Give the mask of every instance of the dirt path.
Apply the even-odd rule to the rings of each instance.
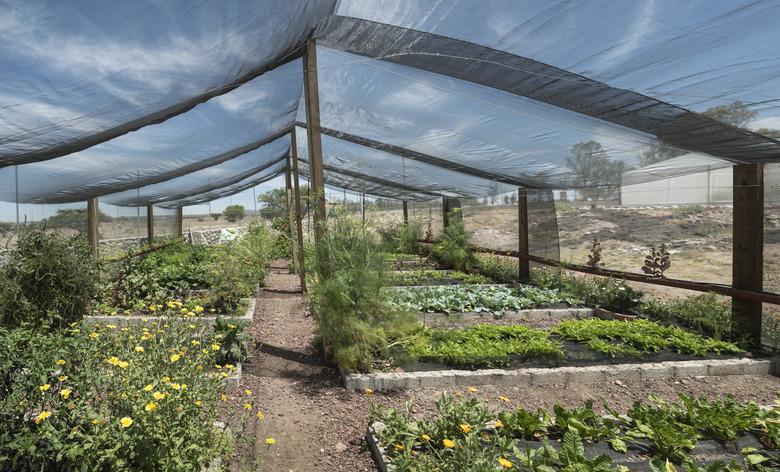
[[[414,413],[424,416],[433,409],[435,402],[444,392],[464,396],[474,395],[495,409],[521,406],[528,408],[551,408],[556,402],[566,406],[579,406],[584,400],[595,399],[598,406],[603,398],[618,410],[626,410],[634,401],[646,399],[651,392],[670,400],[676,400],[678,393],[705,394],[712,398],[732,394],[740,401],[753,400],[763,404],[771,404],[780,386],[780,378],[765,376],[732,376],[728,377],[657,380],[558,387],[483,386],[472,394],[464,388],[454,388],[446,391],[429,388],[412,391],[370,395],[344,391],[336,369],[325,367],[318,350],[314,345],[316,328],[303,295],[293,292],[299,289],[297,276],[289,274],[285,263],[278,260],[266,281],[267,288],[259,296],[253,325],[249,331],[258,344],[249,363],[245,365],[240,392],[251,388],[252,402],[261,408],[266,417],[256,433],[261,437],[258,452],[264,456],[263,471],[271,472],[339,470],[346,472],[375,470],[373,462],[364,445],[364,436],[372,402],[384,406],[402,407],[407,400],[415,400]],[[263,442],[266,437],[274,437],[278,442],[268,449]],[[499,396],[508,397],[508,403],[499,400]]]

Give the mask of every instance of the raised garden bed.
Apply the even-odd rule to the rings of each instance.
[[[707,465],[707,471],[727,472],[737,470],[769,471],[779,466],[778,441],[780,437],[780,411],[776,408],[763,409],[753,403],[739,404],[732,398],[716,401],[680,395],[682,405],[656,401],[635,403],[624,415],[617,412],[604,416],[596,413],[591,402],[570,410],[556,404],[552,411],[529,411],[522,408],[497,412],[485,407],[474,398],[457,402],[446,396],[438,400],[435,418],[419,419],[411,415],[410,410],[374,409],[366,440],[380,471],[407,470],[413,471],[456,470],[459,463],[482,464],[487,470],[516,468],[520,470],[654,471],[661,470],[706,470],[693,467]]]
[[[376,372],[365,374],[344,374],[346,388],[357,390],[364,388],[380,390],[426,386],[443,387],[468,384],[551,384],[584,383],[608,380],[637,380],[641,378],[665,378],[694,376],[774,373],[774,360],[770,358],[754,359],[733,344],[705,337],[674,327],[663,326],[647,320],[631,322],[587,318],[576,320],[564,320],[551,330],[536,329],[521,325],[504,326],[481,324],[462,329],[424,329],[405,346],[401,358],[412,359],[393,372]]]
[[[222,314],[215,314],[204,312],[188,318],[191,322],[202,325],[211,326],[218,317],[233,319],[239,321],[251,323],[253,319],[256,305],[256,298],[242,298],[236,315]],[[121,314],[110,315],[104,314],[90,315],[85,317],[84,322],[91,323],[111,324],[121,326],[138,325],[146,322],[151,319],[155,319],[167,316],[162,314],[158,315],[146,312],[142,314],[133,314],[133,310],[126,310]]]
[[[390,292],[390,302],[391,306],[402,311],[451,313],[456,312],[485,312],[496,313],[511,310],[520,310],[532,308],[565,308],[577,304],[578,300],[562,295],[557,290],[542,289],[523,285],[519,286],[487,284],[409,287],[397,288]]]

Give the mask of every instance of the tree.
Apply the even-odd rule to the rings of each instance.
[[[258,202],[264,205],[260,212],[261,216],[268,218],[274,218],[287,213],[287,198],[286,189],[279,187],[263,193],[258,198]],[[308,195],[308,185],[300,186],[301,204],[301,214],[303,217],[306,213],[307,206],[305,202],[306,195]]]
[[[736,101],[730,104],[712,107],[702,112],[701,114],[729,125],[741,128],[746,128],[749,123],[757,116],[757,112],[750,110],[742,101]],[[650,144],[643,149],[640,156],[640,166],[645,167],[666,160],[681,156],[687,152],[664,144],[658,144]],[[777,139],[780,137],[780,131],[763,128],[756,133]]]
[[[575,175],[574,185],[580,188],[583,195],[592,198],[598,198],[602,193],[599,187],[611,186],[616,187],[620,184],[622,173],[626,170],[625,163],[621,161],[611,161],[607,153],[599,142],[591,140],[587,142],[578,143],[572,146],[570,153],[566,158],[566,164]]]
[[[240,205],[230,205],[225,208],[223,212],[223,216],[230,222],[235,222],[240,220],[245,217],[245,210],[244,206]]]
[[[771,138],[778,140],[780,140],[780,130],[776,129],[764,128],[760,128],[755,132],[758,134]]]
[[[738,100],[728,105],[721,105],[710,108],[701,113],[704,115],[735,127],[744,128],[757,116],[757,112],[751,110],[742,102]]]

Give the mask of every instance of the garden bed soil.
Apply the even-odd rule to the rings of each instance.
[[[652,393],[668,401],[677,402],[680,393],[720,398],[730,394],[741,402],[753,400],[760,404],[771,404],[780,388],[780,379],[766,375],[703,377],[598,381],[564,386],[538,385],[483,385],[474,394],[463,387],[424,387],[412,390],[369,393],[347,391],[337,369],[325,366],[316,344],[316,325],[307,308],[307,302],[302,294],[283,294],[261,293],[253,325],[248,330],[258,344],[250,364],[245,364],[240,389],[251,389],[253,402],[265,413],[266,419],[258,424],[259,452],[265,455],[263,469],[302,472],[337,470],[364,472],[376,471],[376,466],[364,438],[372,402],[383,407],[403,408],[406,403],[414,399],[413,413],[423,416],[433,414],[436,400],[445,392],[465,397],[474,396],[495,410],[521,406],[528,409],[542,408],[550,410],[555,403],[568,407],[580,406],[584,400],[596,399],[594,408],[605,414],[600,401],[605,399],[616,411],[625,412],[636,400],[645,400]],[[265,283],[270,287],[290,290],[299,288],[297,276],[279,270],[271,272]],[[268,450],[262,442],[267,437],[277,438],[277,444]],[[239,410],[246,399],[236,396],[234,403]],[[276,262],[272,267],[287,267]],[[254,459],[253,450],[248,459]]]

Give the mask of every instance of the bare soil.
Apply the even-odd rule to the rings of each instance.
[[[304,294],[280,292],[298,290],[298,276],[289,274],[284,263],[278,261],[265,283],[274,291],[264,291],[259,295],[255,320],[249,331],[257,343],[250,363],[246,365],[240,390],[252,389],[251,400],[263,410],[266,418],[257,431],[260,438],[257,454],[264,455],[263,470],[296,472],[329,470],[360,471],[375,470],[375,466],[365,446],[364,436],[369,419],[370,405],[401,407],[409,400],[414,400],[414,414],[425,415],[432,411],[436,400],[444,393],[465,396],[473,395],[497,409],[521,406],[528,408],[550,408],[556,403],[574,407],[592,398],[598,406],[605,399],[616,409],[625,410],[635,401],[645,399],[651,392],[672,401],[679,393],[705,394],[712,398],[731,394],[741,401],[753,400],[763,404],[771,404],[780,388],[780,379],[768,376],[741,376],[644,381],[571,386],[534,387],[490,386],[479,387],[478,393],[470,393],[464,388],[442,390],[430,388],[382,394],[355,393],[344,390],[337,371],[325,365],[315,345],[316,325],[309,312]],[[267,437],[275,437],[277,444],[269,448],[262,441]],[[507,397],[509,402],[500,401],[499,396]]]

